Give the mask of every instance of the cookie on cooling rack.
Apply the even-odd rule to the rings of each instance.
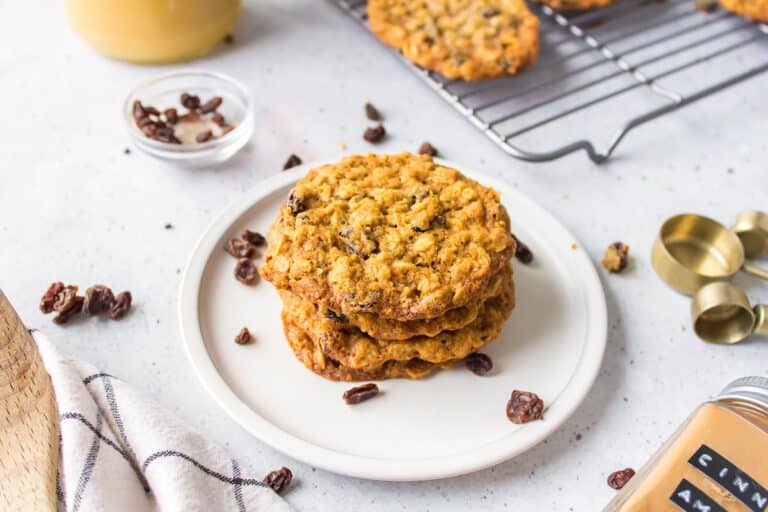
[[[422,67],[435,71],[448,78],[460,78],[466,80],[484,79],[514,74],[535,61],[539,46],[539,20],[528,8],[524,0],[432,0],[428,2],[421,0],[369,0],[367,7],[368,17],[371,30],[382,42],[399,50],[409,60]]]
[[[615,0],[540,0],[541,3],[559,11],[576,11],[596,9],[608,6],[612,4]]]
[[[725,9],[733,12],[749,19],[760,22],[768,22],[768,0],[719,0],[721,6]]]

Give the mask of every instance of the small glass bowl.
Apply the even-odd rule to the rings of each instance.
[[[250,94],[243,84],[229,76],[216,72],[197,70],[189,70],[166,74],[141,84],[133,90],[124,103],[124,116],[131,139],[137,148],[154,157],[171,162],[192,166],[205,166],[220,163],[229,159],[247,143],[254,131],[253,103]],[[139,100],[145,106],[152,106],[161,111],[175,106],[180,116],[187,111],[180,103],[180,95],[185,92],[199,96],[202,103],[215,96],[221,96],[223,101],[218,110],[235,129],[221,136],[202,143],[180,144],[167,143],[148,138],[138,127],[133,116],[133,105],[135,100]]]

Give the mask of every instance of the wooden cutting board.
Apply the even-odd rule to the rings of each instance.
[[[50,377],[45,370],[36,344],[5,296],[0,289],[0,511],[56,511],[56,473],[58,461],[58,413]]]

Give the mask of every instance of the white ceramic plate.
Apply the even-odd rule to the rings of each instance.
[[[505,461],[539,443],[563,423],[583,400],[599,370],[606,341],[606,307],[602,288],[592,263],[569,232],[549,214],[517,190],[484,175],[446,162],[441,163],[462,169],[466,175],[500,191],[513,223],[513,231],[534,250],[535,265],[515,264],[517,305],[499,338],[483,351],[491,356],[495,364],[492,374],[479,378],[460,365],[422,381],[390,380],[379,383],[384,394],[357,406],[346,406],[340,395],[353,384],[328,381],[312,373],[297,361],[284,339],[280,318],[281,303],[275,290],[267,281],[250,288],[233,278],[234,259],[222,250],[224,243],[247,227],[266,233],[290,187],[313,165],[304,165],[264,181],[221,214],[199,241],[185,271],[180,294],[180,323],[186,350],[200,379],[222,408],[244,428],[277,450],[313,466],[355,477],[397,481],[437,479],[475,471]],[[505,405],[513,388],[539,393],[546,405],[545,419],[520,426],[512,424],[505,415]],[[255,343],[239,347],[232,340],[244,325],[255,335]]]

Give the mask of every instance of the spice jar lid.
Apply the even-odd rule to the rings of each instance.
[[[768,407],[768,378],[757,376],[741,377],[727,385],[720,393],[717,398],[719,399],[726,398],[735,398],[749,401],[755,403],[764,407]]]

